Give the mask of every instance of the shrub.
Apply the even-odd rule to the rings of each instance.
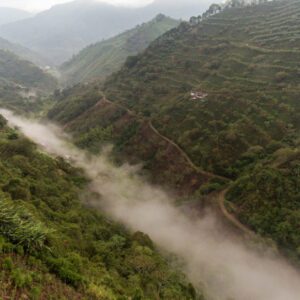
[[[24,270],[19,269],[21,268],[17,268],[13,270],[11,274],[11,277],[14,284],[17,288],[23,288],[26,286],[30,286],[32,282],[32,278],[30,273],[25,273]]]
[[[279,72],[275,74],[275,78],[276,82],[280,83],[281,82],[285,80],[286,78],[287,80],[288,74],[289,73],[282,71],[280,72]]]
[[[50,231],[45,227],[38,221],[28,212],[23,207],[19,206],[17,207],[7,201],[0,200],[0,234],[4,236],[13,243],[21,245],[27,250],[30,251],[36,249],[40,249],[45,247],[45,242]]]
[[[3,262],[3,269],[5,270],[9,270],[10,272],[13,268],[13,263],[11,258],[10,257],[6,257]]]
[[[62,280],[68,284],[69,284],[77,288],[84,282],[83,278],[80,274],[79,270],[76,269],[76,268],[68,259],[64,258],[48,258],[47,262],[50,269],[53,272]]]

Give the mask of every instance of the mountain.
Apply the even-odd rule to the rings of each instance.
[[[171,0],[155,0],[144,8],[141,9],[142,12],[148,15],[155,15],[161,13],[172,17],[172,18],[188,20],[192,15],[199,14],[205,11],[212,1],[208,0],[179,0],[175,1]]]
[[[42,66],[46,66],[47,64],[47,60],[41,57],[40,55],[33,51],[18,44],[13,43],[0,37],[0,49],[3,50],[9,51],[13,53],[23,59],[26,60],[30,61],[37,65]]]
[[[56,6],[29,19],[6,25],[0,28],[0,36],[1,36],[11,41],[16,42],[44,55],[57,65],[69,59],[75,54],[83,48],[91,44],[114,36],[137,25],[148,21],[159,13],[165,13],[171,16],[174,8],[177,12],[182,5],[176,4],[170,6],[166,1],[157,1],[150,5],[142,8],[138,8],[115,6],[92,0],[84,1],[78,0],[76,1]],[[194,14],[195,10],[200,13],[203,5],[197,4],[200,9],[196,10],[195,0],[184,1],[188,11],[190,6],[190,13]],[[178,13],[174,14],[179,17]]]
[[[132,56],[137,54],[143,50],[155,39],[167,31],[177,26],[181,22],[159,14],[156,18],[146,23],[144,23],[115,37],[95,44],[88,47],[83,50],[69,61],[62,65],[61,70],[66,77],[67,83],[75,83],[87,81],[93,79],[103,79],[114,72],[120,69],[128,56]]]
[[[56,79],[32,63],[18,57],[14,54],[8,51],[0,50],[0,101],[1,105],[6,107],[21,108],[27,111],[30,110],[36,110],[38,107],[40,98],[52,92],[57,87],[57,83]]]
[[[0,78],[9,81],[13,82],[16,84],[21,85],[27,88],[34,88],[43,91],[53,90],[56,84],[56,81],[50,75],[46,73],[41,69],[36,66],[32,63],[21,59],[12,53],[7,51],[0,50]]]
[[[235,214],[243,224],[260,234],[276,241],[282,251],[299,262],[299,199],[299,164],[300,108],[299,104],[300,70],[300,17],[300,2],[295,0],[281,0],[248,5],[235,1],[218,13],[211,7],[202,19],[193,19],[166,33],[152,43],[144,52],[128,59],[120,71],[110,76],[104,85],[98,84],[79,86],[67,90],[58,95],[57,103],[47,116],[64,125],[66,130],[72,132],[80,146],[96,151],[101,146],[101,137],[96,130],[108,130],[112,133],[111,142],[115,144],[115,154],[117,158],[136,162],[143,161],[145,175],[150,177],[155,183],[166,184],[177,190],[180,195],[193,195],[201,205],[204,196],[214,191],[224,190],[220,198],[228,211]],[[102,100],[90,101],[89,91],[102,90]]]
[[[32,15],[32,14],[26,11],[18,9],[6,7],[0,7],[0,26],[6,24],[14,22],[31,17]]]
[[[148,236],[140,232],[129,233],[125,228],[100,213],[82,204],[81,197],[89,181],[82,176],[81,170],[75,169],[62,158],[54,159],[44,154],[34,143],[27,139],[18,131],[7,127],[5,119],[0,115],[0,248],[1,294],[2,299],[147,299],[168,299],[179,299],[186,300],[199,299],[192,285],[187,282],[183,274],[163,257]]]

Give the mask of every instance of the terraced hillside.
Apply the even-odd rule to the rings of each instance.
[[[72,167],[62,158],[53,159],[46,155],[34,144],[17,131],[7,127],[5,119],[0,114],[0,286],[0,299],[179,299],[202,299],[177,268],[161,255],[148,236],[140,232],[130,233],[123,227],[100,213],[83,205],[80,196],[89,182],[83,177],[82,171]]]
[[[300,104],[299,100],[300,84],[300,2],[291,0],[270,2],[255,6],[228,9],[207,19],[196,25],[182,24],[179,29],[167,33],[154,43],[141,55],[127,62],[122,70],[107,81],[104,90],[107,97],[145,116],[150,116],[156,128],[163,134],[177,143],[187,153],[194,163],[205,170],[237,180],[227,198],[236,206],[232,208],[244,223],[261,234],[272,238],[295,259],[299,260],[300,235],[298,229],[300,205],[299,193],[300,179],[299,173],[300,163],[298,157],[300,144]],[[285,163],[275,165],[271,162],[277,159]]]
[[[298,95],[300,86],[299,65],[300,50],[298,37],[293,32],[299,33],[300,27],[298,15],[300,8],[299,1],[276,1],[258,6],[236,9],[229,9],[208,19],[195,26],[184,23],[177,29],[170,31],[156,41],[142,54],[133,59],[128,60],[121,72],[111,77],[106,83],[104,90],[108,98],[152,118],[156,126],[166,135],[176,141],[188,153],[195,163],[207,170],[233,178],[237,176],[240,169],[235,166],[244,153],[254,146],[265,147],[273,142],[282,140],[286,135],[299,132],[300,121]],[[191,90],[209,95],[202,99],[192,99]],[[282,35],[287,31],[286,26],[293,29],[289,39],[287,34],[281,39]],[[263,43],[259,40],[264,32],[267,40]]]
[[[111,111],[98,102],[103,96],[91,103],[80,96],[80,86],[62,93],[57,106],[49,113],[49,117],[63,124],[74,133],[83,147],[98,149],[102,142],[114,141],[118,153],[127,157],[145,161],[145,166],[155,180],[197,195],[202,195],[221,188],[225,183],[218,178],[226,177],[234,182],[227,196],[227,207],[236,213],[242,222],[256,231],[277,241],[281,248],[299,261],[300,238],[298,229],[300,208],[299,189],[300,184],[298,151],[300,143],[300,104],[299,100],[300,84],[300,2],[292,0],[270,2],[254,6],[227,9],[197,24],[182,23],[179,27],[168,32],[154,42],[140,55],[128,58],[121,71],[111,76],[103,86],[84,86],[85,90],[103,90]],[[188,157],[194,166],[201,172],[191,177],[185,177],[187,166],[191,166],[186,158],[184,167],[176,162],[184,156]],[[155,141],[143,128],[159,133],[160,139]],[[176,144],[183,152],[170,154],[167,150]],[[71,106],[77,115],[73,117],[67,113]],[[202,174],[211,174],[210,180]],[[109,135],[102,135],[108,129]],[[274,161],[285,162],[278,165]],[[96,126],[98,133],[92,131]],[[158,145],[156,152],[153,144]],[[255,188],[258,183],[261,189]],[[163,146],[167,140],[171,141]]]
[[[177,26],[180,22],[171,18],[159,14],[157,17],[150,21],[125,32],[115,37],[92,45],[82,50],[79,54],[75,56],[69,61],[63,64],[61,68],[62,73],[66,76],[66,83],[75,83],[98,79],[102,80],[114,72],[119,70],[128,56],[136,55],[147,47],[153,41],[158,37],[167,31]]]
[[[8,51],[0,50],[0,100],[1,106],[3,106],[16,109],[16,108],[28,111],[35,111],[42,103],[41,98],[46,95],[54,91],[57,86],[57,80],[49,74],[30,62],[22,59]]]

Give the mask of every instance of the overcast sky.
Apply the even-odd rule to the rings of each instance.
[[[71,2],[71,0],[0,0],[0,7],[12,7],[26,10],[35,12],[47,9],[56,4],[66,3],[67,2]],[[99,1],[106,2],[119,5],[142,5],[153,2],[151,1],[153,0],[93,0],[95,1]]]

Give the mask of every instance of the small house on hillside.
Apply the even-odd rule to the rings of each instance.
[[[194,100],[201,99],[205,99],[208,95],[208,94],[201,91],[191,91],[191,99]]]

